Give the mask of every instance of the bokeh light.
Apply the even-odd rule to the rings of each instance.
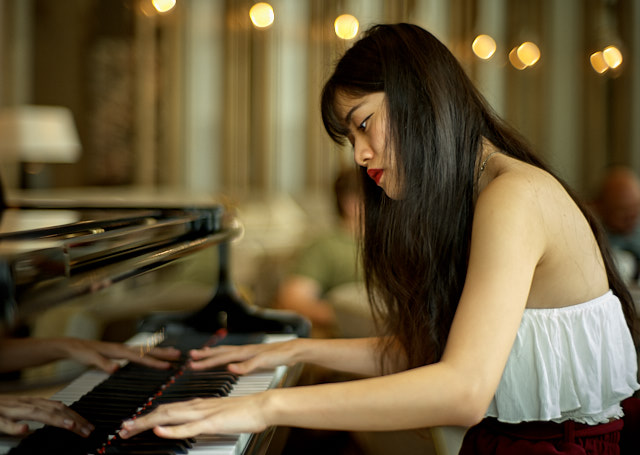
[[[517,54],[518,47],[515,47],[510,51],[509,56],[509,60],[512,65],[513,66],[517,69],[520,70],[524,70],[527,66],[527,65],[523,63],[520,59]]]
[[[273,24],[275,17],[274,11],[271,5],[267,3],[261,2],[253,5],[250,10],[250,16],[251,20],[255,27],[260,28],[266,28]]]
[[[152,3],[155,9],[160,13],[165,13],[169,11],[174,8],[176,4],[176,0],[152,0]]]
[[[537,45],[532,42],[527,41],[521,44],[517,49],[517,56],[520,61],[526,66],[533,66],[540,58],[540,51]]]
[[[335,19],[334,23],[334,27],[336,35],[340,38],[345,40],[354,38],[358,34],[359,24],[357,18],[352,15],[348,14],[342,14]]]
[[[590,55],[590,62],[593,68],[597,73],[602,74],[606,72],[610,68],[607,64],[601,51],[597,51]]]
[[[486,60],[491,58],[494,54],[497,48],[495,40],[491,36],[484,34],[479,34],[474,40],[472,44],[472,49],[475,55],[482,59]]]
[[[607,46],[602,52],[603,57],[608,67],[614,69],[621,65],[623,60],[622,55],[620,51],[617,47],[613,46]]]

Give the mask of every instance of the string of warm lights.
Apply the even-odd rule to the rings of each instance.
[[[265,2],[260,2],[253,5],[250,10],[249,14],[251,21],[256,28],[261,29],[267,28],[272,25],[275,19],[275,14],[272,6]],[[359,22],[353,15],[347,14],[342,14],[335,19],[334,24],[335,33],[339,38],[347,40],[352,39],[357,35],[359,28]]]
[[[521,44],[512,48],[508,55],[509,60],[513,67],[519,70],[523,70],[534,65],[539,61],[541,54],[539,47],[534,43],[530,41],[526,41]],[[602,74],[609,70],[618,68],[622,63],[623,59],[621,51],[614,45],[609,45],[601,51],[594,52],[590,57],[590,62],[593,68],[597,73]],[[484,34],[480,34],[472,41],[472,50],[477,57],[484,60],[489,60],[495,54],[497,47],[495,40],[491,36]]]
[[[508,55],[508,58],[513,67],[520,71],[533,66],[540,60],[541,52],[537,44],[531,41],[526,41],[512,48]],[[593,53],[590,57],[591,66],[601,75],[610,69],[618,68],[622,62],[622,54],[617,47],[610,45],[600,51]],[[350,14],[341,14],[334,20],[334,29],[337,36],[342,39],[347,40],[357,37],[359,28],[359,23],[356,17]],[[267,3],[261,2],[255,4],[250,11],[250,18],[256,28],[267,28],[274,22],[274,9]],[[496,52],[497,48],[496,42],[490,35],[480,34],[472,41],[472,50],[477,57],[484,60],[490,60]]]
[[[533,41],[526,41],[510,49],[508,56],[509,61],[514,68],[521,70],[534,66],[540,60],[541,52],[538,46]],[[604,74],[610,69],[617,69],[622,63],[623,59],[621,51],[614,45],[608,45],[603,50],[592,53],[589,58],[592,67],[598,74]],[[252,24],[258,29],[266,29],[274,23],[275,17],[274,9],[269,3],[259,2],[252,6],[249,13]],[[350,14],[341,14],[334,20],[334,29],[337,36],[342,39],[349,40],[357,36],[359,29],[359,23],[356,17]],[[471,46],[474,54],[482,60],[489,60],[494,56],[497,50],[497,43],[489,34],[479,34],[473,41]],[[158,13],[165,13],[174,8],[177,0],[149,0]]]
[[[521,70],[534,65],[539,61],[541,54],[538,46],[534,43],[530,41],[526,41],[511,49],[508,55],[509,61],[516,69]],[[490,35],[482,34],[476,37],[472,44],[472,49],[475,55],[479,58],[486,60],[490,59],[495,53],[497,49],[497,45],[494,39]]]

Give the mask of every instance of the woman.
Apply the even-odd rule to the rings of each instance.
[[[349,140],[362,173],[365,193],[363,262],[371,303],[386,336],[355,340],[297,340],[282,344],[207,349],[192,352],[194,369],[234,362],[228,368],[242,374],[261,367],[306,362],[372,377],[358,381],[275,390],[239,399],[200,400],[162,407],[146,416],[123,424],[123,438],[151,427],[161,437],[182,437],[199,433],[256,432],[273,425],[349,430],[394,430],[446,425],[478,426],[467,433],[463,453],[495,453],[506,432],[522,421],[571,422],[573,426],[549,423],[552,431],[567,429],[570,447],[591,446],[593,437],[581,438],[583,427],[603,433],[595,445],[617,451],[623,412],[620,403],[638,390],[636,355],[630,331],[634,318],[632,300],[615,272],[601,233],[592,218],[555,176],[530,152],[528,146],[492,112],[450,52],[428,32],[408,24],[375,26],[343,56],[322,92],[323,124],[335,141]]]

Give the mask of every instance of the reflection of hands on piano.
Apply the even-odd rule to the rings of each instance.
[[[296,347],[299,343],[298,339],[290,341],[271,343],[240,345],[241,346],[224,345],[191,350],[189,367],[194,370],[202,370],[228,364],[228,370],[237,374],[246,374],[257,370],[274,368],[280,365],[292,366],[296,361]]]
[[[0,399],[0,432],[12,435],[22,435],[28,432],[28,424],[19,421],[26,420],[36,421],[73,431],[83,437],[87,437],[95,428],[81,416],[60,402],[37,397],[29,397],[2,395]]]
[[[127,439],[137,434],[150,429],[159,437],[172,439],[187,438],[203,434],[218,434],[257,433],[265,430],[268,426],[264,413],[264,402],[269,392],[264,392],[241,397],[232,397],[197,399],[161,405],[150,413],[124,422],[118,436]]]
[[[130,346],[119,343],[105,342],[93,340],[71,339],[64,339],[62,348],[67,352],[67,358],[73,359],[84,364],[94,366],[108,373],[113,373],[121,365],[114,360],[126,360],[153,368],[162,369],[166,369],[172,366],[171,362],[179,360],[181,352],[177,349],[168,347],[155,347],[148,349],[138,346]]]
[[[180,351],[173,348],[168,348],[129,346],[125,344],[75,338],[28,338],[5,339],[0,342],[0,371],[17,371],[27,367],[41,365],[61,359],[71,359],[86,365],[94,366],[108,373],[113,373],[121,365],[114,360],[127,360],[154,368],[165,369],[171,367],[171,362],[180,359]]]

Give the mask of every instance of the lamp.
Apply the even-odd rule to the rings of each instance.
[[[81,147],[72,114],[68,108],[57,106],[46,106],[23,105],[0,109],[0,155],[5,158],[25,164],[36,163],[40,166],[46,163],[71,163],[77,161],[80,155]],[[29,185],[24,185],[26,176],[23,172],[23,187]],[[29,171],[28,167],[24,165],[24,170]]]

